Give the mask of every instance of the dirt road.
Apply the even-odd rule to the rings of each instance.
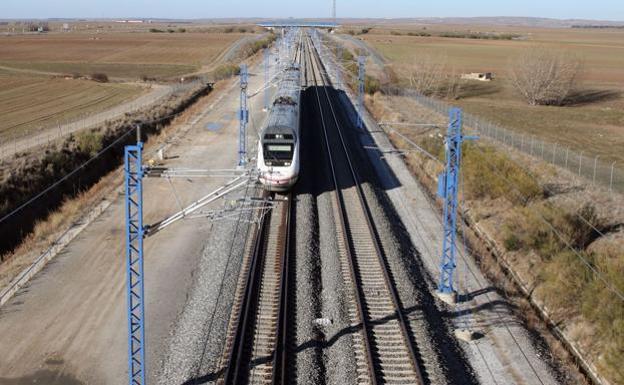
[[[124,216],[123,196],[114,196],[112,206],[91,225],[0,311],[0,384],[23,384],[36,382],[50,384],[121,384],[127,382],[127,331],[125,281]],[[170,329],[186,304],[196,265],[209,238],[211,227],[206,219],[181,222],[145,241],[148,375],[153,381],[163,361]],[[234,81],[224,94],[214,93],[200,102],[203,106],[190,129],[168,152],[170,166],[215,169],[233,168],[236,164],[238,123],[235,119],[238,102],[238,90]],[[145,191],[145,219],[151,224],[178,209],[172,187],[164,180],[146,180]],[[187,204],[220,186],[224,180],[184,180],[173,181],[179,200]],[[252,108],[253,121],[260,125],[265,116],[260,105]],[[251,79],[253,89],[260,87],[261,77],[257,76]],[[259,105],[261,97],[252,101],[252,106]],[[215,268],[215,277],[224,273]],[[250,147],[255,142],[250,134]]]

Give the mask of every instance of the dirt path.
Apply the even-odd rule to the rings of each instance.
[[[35,278],[0,310],[0,383],[21,384],[36,382],[50,384],[119,384],[127,382],[126,310],[124,233],[123,229],[124,201],[122,196],[113,196],[111,206]],[[148,362],[148,374],[152,382],[162,366],[170,330],[186,303],[195,268],[209,237],[211,226],[207,220],[189,220],[174,225],[146,241],[146,275]],[[235,112],[238,106],[238,91],[233,80],[232,85],[222,94],[214,93],[204,100],[189,130],[168,152],[171,166],[216,169],[232,168],[236,165],[237,147],[237,124]],[[167,182],[159,179],[145,181],[145,215],[147,223],[153,223],[178,209],[173,191]],[[177,180],[173,182],[180,200],[187,204],[220,186],[223,180]],[[265,119],[260,107],[252,109],[256,122]],[[215,277],[224,272],[214,271]]]

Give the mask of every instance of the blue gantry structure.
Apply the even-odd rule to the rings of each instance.
[[[142,158],[143,144],[140,137],[140,128],[137,127],[137,144],[125,147],[125,179],[126,229],[127,284],[128,328],[128,355],[129,381],[130,385],[142,385],[146,383],[145,356],[145,315],[144,292],[144,272],[143,243],[145,234],[143,222],[143,175]]]

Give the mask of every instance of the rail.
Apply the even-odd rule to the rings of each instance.
[[[335,201],[338,207],[338,227],[342,237],[342,251],[347,261],[350,279],[354,285],[355,302],[362,327],[362,335],[367,365],[367,376],[363,373],[359,373],[359,379],[373,384],[382,383],[403,383],[424,384],[416,350],[412,341],[408,323],[389,269],[386,262],[380,240],[360,181],[353,163],[328,89],[330,82],[318,55],[313,55],[313,44],[308,37],[308,62],[313,67],[312,76],[316,87],[316,95],[330,168],[335,189]],[[339,151],[332,151],[328,127],[331,123],[335,126]],[[350,179],[353,187],[341,188],[338,179],[338,167],[343,167],[342,176]],[[336,162],[334,158],[341,152],[345,162]],[[323,94],[326,105],[324,109],[321,94]],[[402,344],[396,338],[399,333]],[[322,111],[329,110],[327,116]]]

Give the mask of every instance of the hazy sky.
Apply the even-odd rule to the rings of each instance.
[[[331,0],[309,0],[305,1],[283,0],[138,0],[0,0],[0,18],[33,18],[66,17],[110,18],[119,17],[190,18],[259,17],[326,17],[330,15]],[[624,0],[526,0],[522,1],[480,0],[450,0],[446,1],[436,0],[423,1],[415,0],[338,0],[338,17],[423,17],[438,16],[442,17],[471,16],[529,16],[559,18],[578,18],[612,20],[624,20]]]

